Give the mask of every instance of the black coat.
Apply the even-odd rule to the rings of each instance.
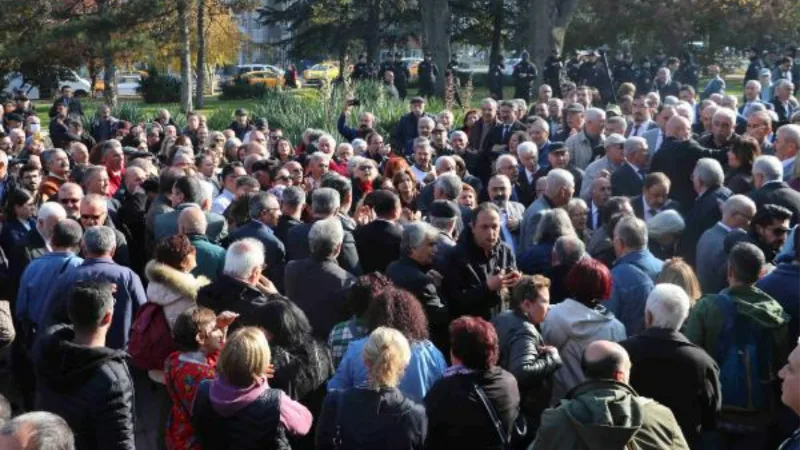
[[[363,273],[380,272],[385,272],[388,265],[400,257],[400,247],[403,230],[401,226],[389,221],[378,219],[356,229],[354,237],[360,263]]]
[[[284,214],[279,218],[278,224],[274,231],[275,235],[284,245],[286,247],[288,235],[290,230],[296,226],[304,224],[303,222],[294,218],[294,217]]]
[[[9,262],[9,281],[8,286],[0,288],[0,290],[8,294],[8,298],[16,298],[19,286],[19,282],[24,271],[27,266],[32,260],[41,256],[48,252],[47,246],[38,229],[34,228],[29,231],[18,245],[7,255]]]
[[[630,384],[640,396],[654,399],[670,409],[677,420],[690,447],[695,448],[700,439],[700,431],[713,430],[715,426],[717,413],[720,408],[721,397],[718,367],[714,360],[700,347],[693,344],[680,332],[656,328],[648,328],[642,333],[619,343],[628,351],[632,365],[630,376]]]
[[[525,168],[520,166],[519,173],[516,189],[518,195],[517,201],[522,204],[527,208],[536,198],[536,190],[535,185],[538,178],[534,172],[533,183],[529,183]]]
[[[752,176],[750,171],[740,169],[731,169],[726,173],[724,185],[730,189],[735,194],[749,194],[754,188]]]
[[[246,238],[253,238],[261,242],[264,246],[266,267],[263,274],[273,283],[280,292],[284,292],[284,269],[286,262],[286,250],[284,244],[277,238],[272,230],[266,225],[255,220],[251,220],[239,227],[230,235],[229,240],[230,243]]]
[[[516,270],[515,257],[511,248],[501,241],[494,247],[488,256],[475,242],[471,231],[468,227],[450,255],[446,266],[442,268],[443,281],[442,291],[452,318],[456,318],[462,315],[469,315],[482,317],[488,320],[491,316],[493,310],[497,310],[500,305],[501,297],[499,292],[490,291],[487,286],[487,279],[503,270]]]
[[[304,259],[310,256],[310,250],[308,238],[312,224],[308,223],[304,223],[293,227],[289,231],[286,240],[287,260],[291,261]],[[362,270],[359,261],[358,252],[352,232],[345,228],[341,251],[337,259],[338,264],[344,269],[355,276],[361,276]]]
[[[489,401],[494,408],[505,430],[509,431],[519,412],[520,397],[517,382],[513,375],[497,366],[486,371],[469,374],[458,374],[442,378],[436,382],[426,396],[424,401],[428,417],[428,434],[426,442],[426,449],[502,449],[497,432],[473,386],[476,382],[484,391]]]
[[[668,137],[664,139],[660,149],[651,160],[650,172],[663,172],[671,181],[670,197],[680,203],[682,212],[689,211],[697,195],[693,187],[691,176],[698,160],[707,157],[716,159],[724,166],[727,162],[727,153],[722,150],[714,150],[703,148],[694,140],[680,141]]]
[[[266,295],[245,283],[222,273],[215,281],[199,290],[197,296],[197,304],[213,310],[216,315],[228,310],[241,316],[231,324],[229,331],[232,332],[242,326],[259,326],[259,313],[268,302],[277,301],[286,301],[286,298],[278,294]]]
[[[778,183],[767,183],[760,188],[753,192],[750,196],[756,204],[758,210],[762,209],[765,204],[774,204],[785,207],[792,212],[791,225],[797,224],[800,217],[800,193],[794,190],[784,182]]]
[[[633,168],[630,164],[625,163],[617,170],[613,174],[611,178],[612,194],[615,196],[622,196],[633,197],[641,194],[643,189],[643,179]]]
[[[423,450],[426,435],[427,421],[425,409],[420,405],[408,399],[396,387],[377,390],[361,388],[353,388],[346,391],[332,392],[326,399],[318,423],[316,441],[318,450],[356,449],[363,450]],[[337,436],[341,441],[340,446],[333,443]]]
[[[686,261],[693,266],[695,265],[697,243],[704,232],[715,225],[722,217],[720,205],[731,196],[732,192],[727,187],[718,187],[706,190],[703,194],[698,197],[688,214],[685,215],[685,219],[686,227],[681,237],[680,244],[680,251]]]
[[[447,310],[440,297],[438,290],[431,277],[427,275],[428,268],[424,267],[406,255],[390,264],[386,270],[386,275],[396,286],[412,293],[422,304],[425,310],[433,337],[433,341],[437,345],[441,343],[442,333],[446,334],[446,330],[449,322],[449,317]]]
[[[212,380],[205,380],[200,383],[192,406],[191,421],[197,437],[205,450],[291,450],[285,430],[280,420],[281,391],[277,389],[268,389],[254,401],[232,415],[226,417],[217,413],[211,402],[209,393]]]
[[[33,356],[37,377],[36,409],[57,414],[65,420],[75,435],[76,448],[89,450],[98,449],[134,449],[134,388],[125,352],[104,347],[92,348],[71,343],[75,333],[70,325],[56,325],[46,331],[37,342]]]
[[[313,329],[312,334],[318,339],[327,340],[331,330],[338,323],[348,319],[351,315],[348,309],[346,301],[346,293],[355,281],[354,277],[338,265],[335,261],[326,259],[322,260],[313,256],[302,260],[290,262],[286,268],[285,277],[286,295],[304,311]]]
[[[143,244],[146,240],[146,232],[145,215],[147,208],[147,195],[144,193],[133,194],[126,192],[123,196],[117,215],[118,220],[120,223],[118,228],[125,236],[127,241],[135,244],[128,247],[131,265],[131,269],[141,276],[143,275],[143,270],[146,263],[151,259],[151,255],[147,253],[146,248]]]

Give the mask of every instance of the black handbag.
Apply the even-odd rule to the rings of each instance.
[[[489,400],[485,392],[477,382],[473,381],[473,388],[481,401],[494,426],[496,432],[500,440],[503,449],[510,450],[520,448],[524,448],[526,444],[528,431],[527,423],[523,414],[520,412],[512,425],[511,433],[505,431],[502,423],[495,409]]]

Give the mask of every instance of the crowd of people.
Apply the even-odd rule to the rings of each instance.
[[[693,85],[671,82],[668,67],[658,67],[655,85],[620,83],[609,106],[601,89],[559,78],[557,85],[542,84],[531,101],[485,99],[457,125],[452,111],[427,112],[425,97],[410,98],[409,111],[389,133],[381,134],[377,116],[347,101],[336,124],[340,136],[309,128],[298,143],[241,109],[226,130],[209,130],[204,115],[190,112],[180,130],[165,109],[147,124],[125,124],[100,105],[88,131],[83,129],[81,102],[64,89],[45,119],[22,94],[4,105],[0,143],[0,202],[4,206],[0,247],[0,344],[9,348],[13,383],[0,403],[0,448],[40,450],[293,448],[344,449],[478,448],[585,449],[800,449],[800,250],[800,163],[800,114],[790,67],[774,85],[748,78],[742,100],[727,93],[715,77],[699,97]]]

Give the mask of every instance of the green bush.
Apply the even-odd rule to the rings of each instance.
[[[223,84],[220,99],[225,100],[254,99],[260,99],[266,96],[270,90],[264,84],[251,84],[239,77],[235,77],[233,82]]]
[[[148,70],[148,76],[141,77],[140,85],[137,89],[137,93],[141,95],[145,103],[174,103],[180,101],[181,85],[181,81],[174,77],[167,75],[160,74],[157,69],[153,68]]]

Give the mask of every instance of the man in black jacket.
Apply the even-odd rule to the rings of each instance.
[[[481,203],[473,213],[473,220],[451,254],[443,274],[442,290],[452,317],[467,315],[482,317],[488,319],[497,311],[503,309],[501,303],[503,290],[514,287],[521,275],[517,269],[514,254],[510,247],[502,241],[500,234],[500,212],[498,207],[490,203]]]
[[[259,313],[268,302],[277,301],[287,301],[286,297],[279,294],[273,283],[260,273],[264,264],[264,248],[260,241],[252,238],[246,238],[233,242],[227,250],[223,272],[215,281],[199,290],[197,294],[197,304],[213,310],[216,315],[228,310],[241,316],[228,328],[231,333],[239,327],[252,325],[259,326]]]
[[[82,281],[72,289],[68,302],[68,314],[73,325],[56,325],[47,330],[40,339],[34,351],[34,362],[36,369],[38,390],[36,400],[36,409],[52,412],[64,418],[75,433],[77,449],[134,449],[134,416],[133,412],[134,392],[133,382],[127,364],[127,356],[124,351],[110,349],[105,346],[107,333],[112,323],[114,300],[111,285],[96,281]]]
[[[401,255],[400,250],[403,232],[403,228],[396,223],[402,212],[402,207],[399,197],[393,192],[386,190],[376,190],[371,196],[376,219],[371,222],[356,229],[353,235],[356,245],[361,266],[364,273],[379,272],[385,272],[388,265],[393,261],[397,260]]]
[[[719,369],[714,360],[701,348],[691,343],[679,330],[688,316],[690,301],[684,289],[672,284],[658,284],[647,298],[645,317],[646,328],[644,332],[619,343],[628,351],[632,365],[629,382],[639,395],[654,399],[672,410],[690,447],[694,448],[700,444],[700,431],[714,430],[721,403]]]
[[[675,115],[669,119],[667,124],[666,137],[661,147],[652,159],[650,172],[662,172],[670,179],[672,186],[669,197],[681,203],[682,212],[689,211],[697,195],[691,182],[691,176],[697,162],[700,158],[714,158],[722,164],[727,163],[727,155],[725,151],[707,149],[700,146],[691,138],[691,124],[688,119]]]
[[[694,266],[695,262],[697,243],[704,232],[720,221],[722,217],[721,206],[733,193],[727,188],[723,186],[724,174],[721,165],[716,161],[710,158],[703,158],[698,161],[692,176],[693,187],[698,196],[690,210],[685,216],[686,227],[680,241],[680,247],[682,255],[689,264]]]
[[[436,257],[439,231],[429,224],[422,222],[416,222],[405,226],[402,231],[401,254],[398,260],[391,263],[386,270],[386,274],[397,287],[410,291],[422,303],[428,319],[432,340],[439,349],[449,348],[447,327],[449,320],[446,308],[440,298],[437,287],[441,284],[441,274],[431,268]]]
[[[793,227],[800,219],[800,193],[794,190],[786,183],[782,181],[783,177],[783,167],[780,161],[774,156],[766,155],[758,157],[754,163],[752,171],[753,175],[753,182],[756,190],[751,193],[750,196],[756,204],[758,211],[761,211],[766,204],[773,204],[781,206],[788,209],[792,213],[791,224]]]

